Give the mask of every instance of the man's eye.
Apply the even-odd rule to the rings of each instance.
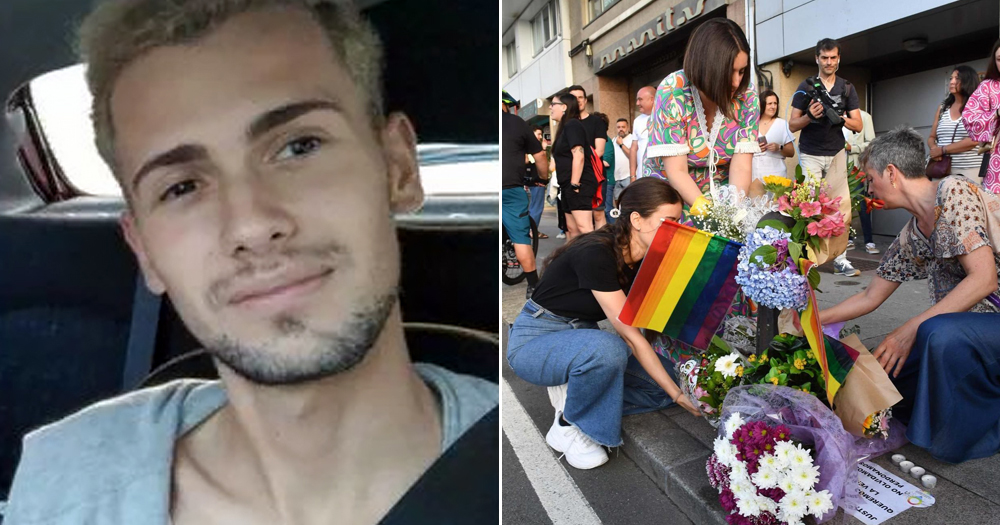
[[[181,197],[196,190],[199,184],[193,179],[190,179],[170,185],[160,197],[160,201],[163,202],[176,199]]]
[[[291,158],[307,155],[311,153],[322,145],[324,141],[318,137],[309,136],[296,139],[289,142],[276,154],[276,160],[287,160]]]

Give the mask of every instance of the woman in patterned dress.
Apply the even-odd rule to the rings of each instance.
[[[716,185],[732,184],[746,193],[751,182],[753,153],[761,152],[757,141],[759,108],[758,96],[749,81],[749,44],[741,28],[732,20],[717,18],[705,22],[692,33],[684,59],[684,68],[666,77],[658,87],[650,124],[650,135],[643,175],[664,178],[680,193],[684,201],[684,214],[700,213],[711,195],[711,188]],[[700,352],[663,336],[659,336],[653,343],[658,352],[677,362],[685,360]],[[755,307],[739,293],[733,314],[755,317]]]
[[[962,119],[970,137],[974,140],[988,143],[994,140],[1000,132],[1000,39],[993,46],[988,62],[986,74],[983,80],[969,99],[962,113]],[[980,174],[983,178],[983,187],[996,194],[1000,194],[1000,151],[993,150],[989,157],[989,164],[986,170]]]
[[[885,302],[904,280],[927,279],[931,306],[887,335],[873,352],[904,398],[893,409],[893,415],[907,425],[907,438],[941,460],[955,463],[1000,452],[1000,322],[1000,294],[1000,257],[995,248],[1000,239],[1000,197],[980,188],[973,180],[957,174],[933,181],[925,177],[923,139],[914,129],[897,129],[874,138],[859,161],[870,178],[872,197],[884,200],[886,209],[903,208],[913,214],[885,254],[868,288],[819,314],[824,324],[848,321],[872,312]]]

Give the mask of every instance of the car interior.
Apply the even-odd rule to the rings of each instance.
[[[91,404],[138,387],[182,377],[214,377],[212,361],[180,321],[168,298],[155,297],[144,287],[135,258],[124,241],[117,219],[125,206],[120,196],[88,195],[69,180],[50,143],[52,133],[39,114],[31,81],[46,73],[75,65],[73,30],[92,5],[91,0],[7,0],[0,9],[0,95],[6,99],[6,119],[0,119],[0,502],[6,498],[24,434]],[[401,0],[359,2],[382,36],[386,49],[385,85],[387,109],[405,111],[415,123],[421,145],[420,160],[428,195],[423,212],[396,218],[402,254],[401,304],[412,357],[497,382],[499,360],[495,258],[499,237],[497,179],[499,154],[494,92],[474,80],[494,77],[495,32],[478,26],[495,24],[495,6],[489,3]]]

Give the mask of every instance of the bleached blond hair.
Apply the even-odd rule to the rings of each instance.
[[[203,38],[236,15],[269,7],[291,7],[306,10],[323,29],[331,48],[347,70],[363,100],[367,100],[372,117],[376,122],[383,112],[381,81],[382,49],[380,41],[370,24],[364,20],[350,0],[104,0],[84,20],[79,30],[78,51],[82,61],[87,64],[86,80],[93,98],[92,117],[97,148],[104,161],[117,173],[114,151],[115,134],[110,105],[111,96],[118,77],[129,64],[155,48],[191,43]]]

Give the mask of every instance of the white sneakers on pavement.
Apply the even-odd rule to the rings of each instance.
[[[853,265],[845,258],[842,260],[835,260],[834,263],[835,275],[839,275],[843,276],[854,277],[859,276],[861,272],[853,267]]]
[[[874,243],[866,243],[865,248],[867,253],[870,254],[877,254],[881,252],[879,250]]]
[[[602,465],[607,462],[609,458],[604,448],[583,433],[574,425],[564,426],[560,424],[561,411],[556,411],[553,423],[546,436],[546,443],[556,451],[563,453],[568,463],[575,468],[583,470],[592,469]]]

